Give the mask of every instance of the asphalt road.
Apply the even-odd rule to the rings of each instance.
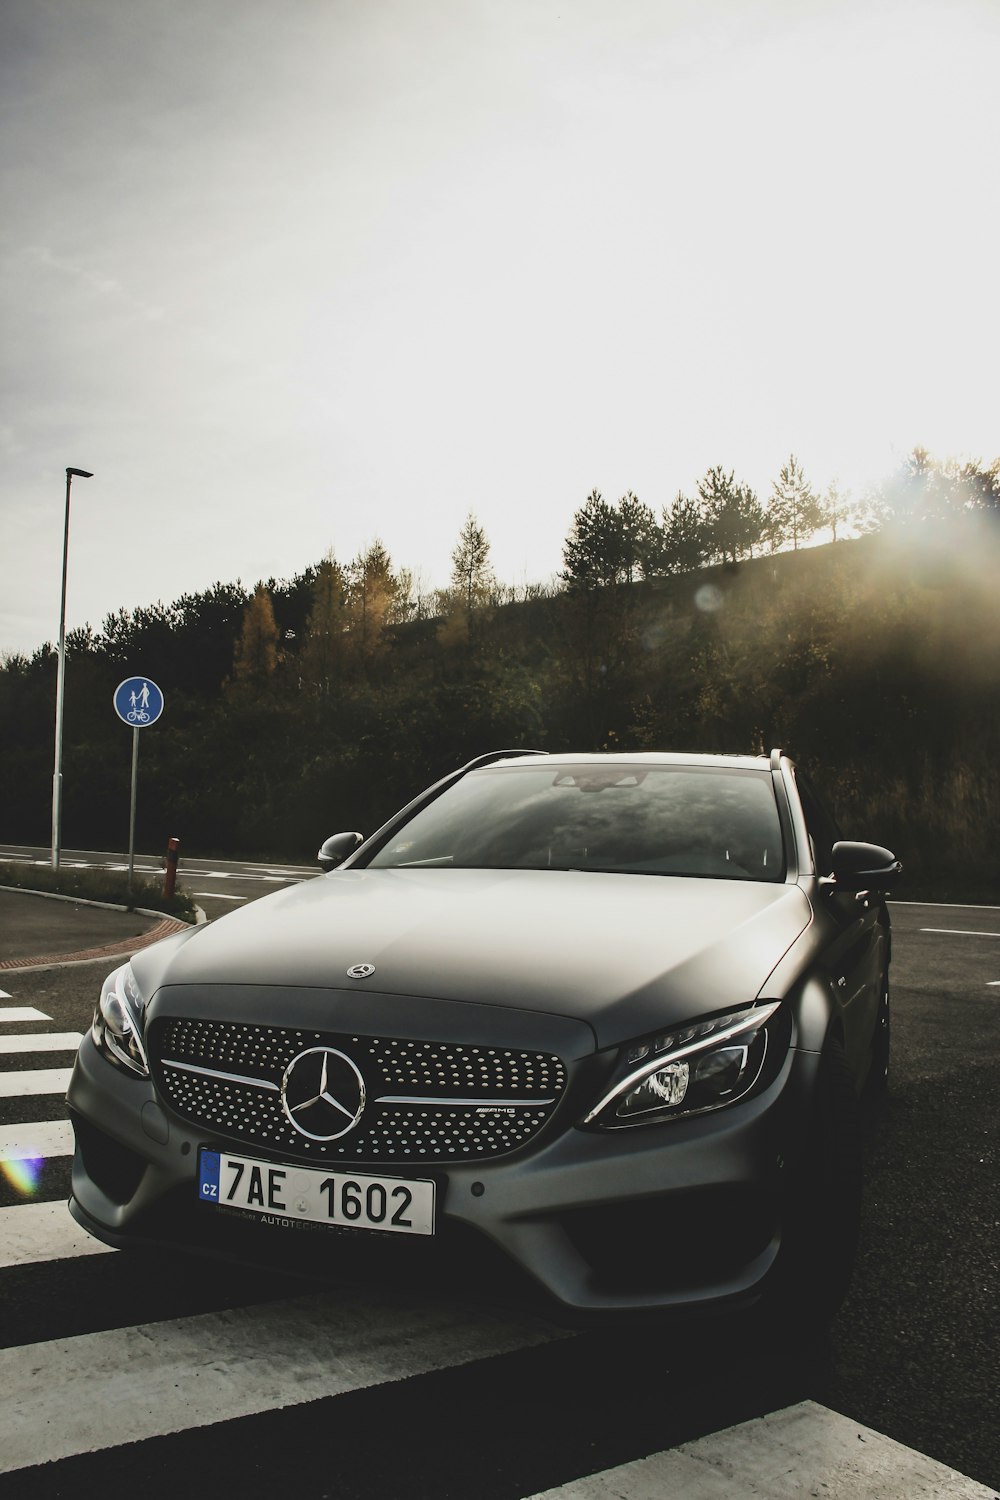
[[[1000,1203],[997,1192],[1000,1079],[1000,909],[893,904],[893,1052],[890,1094],[882,1114],[869,1131],[866,1154],[866,1199],[861,1254],[850,1295],[833,1328],[828,1404],[881,1430],[1000,1490],[1000,1274]]]
[[[1000,1065],[1000,909],[894,904],[893,1071],[889,1098],[868,1130],[866,1203],[861,1251],[852,1289],[826,1341],[794,1351],[748,1349],[738,1328],[717,1327],[702,1337],[584,1336],[506,1355],[475,1381],[463,1371],[443,1372],[421,1383],[416,1402],[388,1414],[411,1456],[434,1457],[426,1433],[447,1431],[450,1445],[461,1444],[472,1494],[505,1494],[498,1478],[515,1459],[492,1419],[498,1407],[516,1415],[525,1474],[557,1447],[585,1451],[594,1470],[808,1396],[1000,1491],[1000,1431],[996,1416],[1000,1379],[997,1160]],[[19,1004],[37,1005],[68,1031],[86,1029],[103,969],[100,964],[2,977]],[[45,1319],[67,1316],[56,1270],[45,1308],[19,1306],[15,1287],[8,1312],[14,1339],[19,1319],[42,1320],[32,1339],[45,1339]],[[373,1454],[387,1418],[385,1401],[371,1409],[358,1397],[358,1451]],[[260,865],[229,874],[216,865],[216,894],[245,895],[231,880],[243,879],[257,894],[269,888]],[[149,1280],[126,1272],[120,1295],[135,1295],[135,1322],[142,1321]],[[275,1413],[275,1440],[294,1437],[294,1420]],[[248,1278],[244,1297],[273,1295],[273,1288]],[[355,1493],[346,1470],[341,1494]],[[405,1492],[425,1494],[420,1481]]]
[[[270,891],[320,874],[319,864],[290,865],[258,861],[187,859],[182,848],[178,871],[178,885],[189,893],[211,920],[235,906],[257,898]],[[116,870],[127,870],[127,857],[117,852],[65,849],[61,853],[61,864],[67,868],[104,868]],[[50,851],[31,846],[0,845],[0,861],[49,865]],[[136,854],[134,869],[138,876],[161,880],[163,873],[163,855]]]

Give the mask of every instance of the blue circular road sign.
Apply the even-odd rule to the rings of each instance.
[[[156,722],[162,714],[164,706],[164,697],[159,687],[149,679],[140,676],[126,679],[116,688],[113,699],[115,711],[122,721],[135,728],[147,727]]]

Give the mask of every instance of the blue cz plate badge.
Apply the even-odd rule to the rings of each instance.
[[[434,1234],[435,1183],[428,1180],[381,1177],[312,1167],[285,1165],[202,1148],[199,1153],[198,1196],[205,1203],[239,1209],[263,1217],[349,1228],[426,1235]]]

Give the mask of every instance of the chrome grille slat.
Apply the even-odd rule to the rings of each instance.
[[[171,1058],[162,1059],[164,1068],[175,1068],[180,1070],[246,1086],[267,1090],[279,1090],[279,1085],[268,1080],[248,1077],[181,1061]]]
[[[154,1076],[169,1105],[183,1118],[238,1142],[312,1160],[435,1162],[482,1159],[515,1150],[535,1136],[552,1113],[565,1087],[566,1071],[558,1056],[528,1050],[344,1034],[193,1019],[153,1021],[149,1038]],[[325,1046],[335,1048],[352,1058],[365,1077],[370,1101],[355,1130],[330,1141],[310,1140],[294,1128],[281,1107],[280,1084],[288,1065],[304,1050]]]

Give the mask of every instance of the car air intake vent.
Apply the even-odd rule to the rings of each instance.
[[[566,1071],[559,1057],[538,1052],[411,1039],[337,1034],[200,1020],[168,1019],[151,1024],[148,1040],[154,1077],[167,1101],[180,1117],[228,1140],[310,1160],[386,1161],[433,1163],[494,1157],[524,1146],[549,1119],[566,1085]]]

